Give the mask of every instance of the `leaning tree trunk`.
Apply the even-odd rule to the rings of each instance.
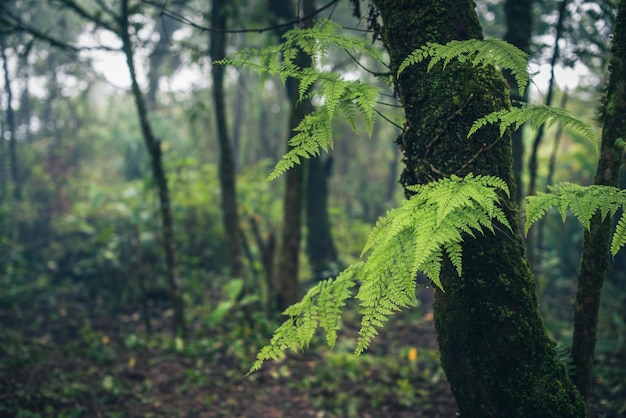
[[[186,330],[184,312],[184,302],[182,296],[176,254],[171,206],[167,180],[162,161],[161,143],[154,135],[148,116],[146,103],[136,78],[133,49],[129,31],[129,19],[128,0],[122,0],[120,21],[121,25],[119,32],[131,79],[131,85],[141,127],[143,137],[150,155],[154,181],[158,190],[163,233],[163,245],[166,258],[166,271],[174,312],[173,325],[175,335],[182,338],[186,337]]]
[[[601,222],[600,216],[593,216],[590,225],[590,230],[585,232],[578,285],[574,306],[574,331],[572,347],[572,357],[575,369],[575,383],[587,403],[590,395],[591,377],[597,331],[598,313],[601,291],[608,267],[611,218]],[[610,68],[609,84],[606,89],[601,117],[603,127],[601,153],[594,181],[596,185],[619,187],[620,167],[624,150],[624,136],[626,132],[626,62],[626,0],[621,0],[618,7],[618,13],[614,30]]]
[[[450,263],[443,263],[442,280],[445,292],[437,291],[435,303],[435,322],[442,364],[456,399],[461,416],[470,418],[493,417],[559,417],[585,417],[585,409],[581,398],[559,361],[539,315],[534,280],[525,259],[516,220],[515,200],[502,195],[502,205],[513,228],[512,234],[502,228],[477,238],[467,237],[463,246],[463,276],[458,277]],[[403,185],[423,184],[453,174],[460,176],[470,173],[499,176],[508,183],[514,195],[515,183],[512,169],[511,138],[507,133],[501,140],[496,126],[482,128],[478,134],[468,140],[467,131],[478,117],[510,106],[506,82],[493,67],[472,67],[467,63],[452,62],[443,70],[439,67],[427,72],[426,64],[409,67],[397,80],[397,88],[406,116],[405,130],[397,141],[404,154],[405,168],[400,179]],[[382,38],[391,56],[391,66],[394,71],[409,53],[428,42],[445,43],[449,41],[483,37],[471,0],[375,0],[383,20]]]

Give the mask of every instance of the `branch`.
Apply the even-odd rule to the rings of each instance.
[[[107,22],[95,15],[91,14],[72,0],[58,0],[72,10],[80,16],[89,21],[96,23],[97,26],[100,26],[114,33],[118,33],[112,25],[111,27],[111,22]],[[114,20],[118,21],[121,18],[108,8],[103,8],[103,10],[113,17]]]
[[[4,12],[11,20],[17,31],[22,31],[28,33],[36,38],[44,41],[55,47],[76,52],[96,50],[111,51],[118,51],[121,49],[103,46],[91,47],[83,46],[79,47],[67,42],[60,40],[49,35],[25,22],[13,13],[5,9]]]
[[[148,4],[157,7],[161,10],[161,14],[194,28],[202,31],[228,33],[259,33],[293,26],[309,19],[329,8],[337,4],[339,0],[332,0],[327,4],[305,16],[297,18],[285,23],[257,28],[229,29],[219,29],[207,27],[196,23],[190,20],[179,13],[173,11],[165,7],[165,3],[161,3],[156,0],[142,0],[142,3]]]

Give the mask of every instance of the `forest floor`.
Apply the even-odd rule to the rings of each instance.
[[[210,328],[198,320],[190,327],[196,330],[185,345],[171,337],[166,327],[171,312],[166,307],[155,312],[153,327],[159,331],[148,337],[138,312],[129,311],[113,315],[105,313],[97,303],[85,303],[86,296],[71,290],[66,292],[46,293],[31,298],[27,303],[0,307],[0,417],[248,417],[252,418],[347,417],[456,417],[455,403],[439,363],[431,311],[420,309],[399,315],[384,329],[365,355],[354,357],[351,353],[357,328],[346,318],[346,330],[332,351],[322,344],[317,344],[305,353],[288,356],[287,360],[266,363],[260,372],[245,376],[260,345],[267,340],[269,330],[262,331],[238,322]],[[604,376],[594,383],[594,401],[600,417],[626,416],[625,358],[615,355],[603,357]]]

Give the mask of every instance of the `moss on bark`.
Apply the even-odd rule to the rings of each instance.
[[[558,361],[552,341],[548,337],[538,312],[534,281],[525,259],[516,220],[515,201],[502,195],[503,206],[514,229],[512,234],[500,227],[495,235],[467,239],[463,247],[463,276],[459,278],[449,264],[442,273],[445,292],[437,292],[435,304],[435,320],[443,365],[462,417],[584,417],[584,403]],[[411,66],[396,82],[406,114],[406,129],[397,139],[406,166],[401,177],[402,185],[421,184],[452,174],[462,176],[469,173],[500,176],[514,189],[510,134],[500,138],[497,127],[486,127],[469,140],[466,133],[476,119],[492,111],[510,106],[507,84],[493,67],[472,68],[467,64],[452,62],[443,70],[437,66],[428,74],[424,65]],[[427,42],[445,43],[454,39],[481,38],[481,30],[471,1],[375,0],[383,21],[383,39],[390,54],[392,70],[412,51]]]

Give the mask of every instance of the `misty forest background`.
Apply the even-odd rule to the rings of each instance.
[[[228,52],[277,44],[285,31],[299,25],[300,2],[287,0],[251,1],[144,0],[140,1],[20,0],[0,4],[0,129],[0,416],[38,417],[121,416],[254,416],[267,417],[454,416],[455,406],[440,366],[432,322],[432,289],[426,280],[418,292],[419,307],[393,318],[365,355],[352,357],[359,316],[349,305],[340,339],[332,352],[320,345],[244,377],[258,351],[281,321],[280,312],[317,281],[331,277],[356,260],[376,219],[405,199],[398,181],[402,164],[394,139],[401,131],[403,114],[394,91],[375,74],[386,68],[339,50],[329,51],[331,70],[385,87],[371,139],[338,122],[334,150],[304,164],[300,183],[291,183],[287,174],[269,183],[266,178],[287,148],[295,102],[280,79],[214,63]],[[563,107],[593,126],[607,73],[615,1],[534,1],[531,76],[528,101]],[[554,213],[533,228],[527,242],[545,324],[561,348],[571,346],[572,298],[576,287],[583,233],[580,223]],[[626,413],[626,250],[613,259],[601,299],[592,399],[597,416],[616,417]],[[544,132],[524,131],[524,153],[519,173],[522,193],[562,181],[592,185],[598,157],[592,145],[575,132],[557,126]],[[355,17],[350,1],[319,3],[316,18],[331,18],[345,27],[346,33],[374,40],[367,1],[361,3],[362,17]],[[503,0],[475,1],[485,36],[503,38],[506,30]],[[122,16],[128,30],[109,22],[111,15]],[[131,55],[137,84],[133,89],[127,58]],[[293,193],[301,195],[302,209],[292,203]],[[530,161],[534,149],[537,157],[536,171]]]

